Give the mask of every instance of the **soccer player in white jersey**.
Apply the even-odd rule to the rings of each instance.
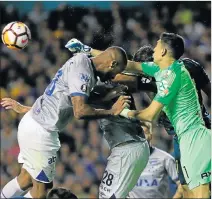
[[[107,141],[110,148],[110,155],[108,158],[107,164],[101,183],[99,187],[99,198],[126,198],[128,194],[134,187],[142,171],[143,171],[147,164],[149,156],[149,147],[145,137],[139,121],[132,121],[121,116],[111,116],[111,117],[99,119],[100,128],[104,132],[104,136]],[[122,95],[130,95],[126,86],[118,84],[118,85],[113,83],[109,84],[101,83],[97,85],[99,86],[95,86],[88,99],[88,103],[93,107],[98,108],[107,109]],[[15,111],[20,110],[26,111],[24,106],[15,101],[11,99],[3,99],[4,103],[4,107],[7,107]],[[130,108],[135,110],[135,104],[132,95],[131,100]],[[6,101],[8,105],[5,105]]]
[[[152,134],[150,130],[148,130],[152,128],[147,127],[145,123],[141,125],[143,129],[147,140],[148,140],[150,147],[150,155],[148,163],[146,167],[143,172],[142,172],[136,185],[130,193],[129,192],[128,198],[170,198],[170,189],[168,179],[169,176],[175,183],[179,184],[178,180],[178,176],[176,168],[176,164],[174,159],[170,154],[151,145]]]
[[[20,195],[32,185],[32,189],[24,196],[28,198],[45,198],[47,191],[47,189],[52,187],[52,183],[55,173],[55,167],[57,156],[57,152],[61,146],[58,137],[58,132],[60,132],[74,116],[79,119],[88,119],[103,118],[119,114],[128,104],[130,102],[128,96],[121,96],[117,102],[109,110],[99,109],[95,109],[87,104],[87,98],[95,85],[98,76],[102,82],[103,81],[110,80],[125,69],[127,62],[127,57],[125,52],[122,48],[116,47],[111,47],[98,56],[94,58],[89,59],[85,54],[81,53],[69,59],[58,71],[50,84],[46,89],[43,95],[38,98],[32,107],[25,107],[25,110],[29,110],[20,121],[18,128],[18,141],[20,149],[20,153],[18,158],[18,162],[23,164],[20,175],[5,185],[1,192],[1,198],[9,198]]]
[[[157,91],[157,95],[147,108],[138,112],[132,111],[126,109],[120,114],[128,118],[136,118],[141,120],[145,120],[153,122],[158,116],[162,110],[165,112],[174,128],[177,135],[181,153],[181,165],[186,182],[194,197],[199,198],[208,198],[210,194],[211,170],[211,131],[205,127],[204,121],[201,113],[201,109],[198,98],[197,91],[189,73],[186,68],[184,63],[180,58],[184,52],[184,41],[182,37],[174,33],[164,33],[161,34],[153,53],[154,62],[134,62],[129,61],[127,67],[127,72],[143,73],[156,79]],[[81,42],[78,42],[82,47],[79,52],[85,51],[90,52],[93,56],[97,55],[102,52],[88,47],[84,48]],[[67,43],[67,47],[72,51],[71,44],[75,41],[72,40]],[[202,152],[206,155],[201,156]]]

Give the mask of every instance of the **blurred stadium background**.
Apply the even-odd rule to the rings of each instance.
[[[35,2],[0,2],[0,9],[1,31],[7,23],[18,20],[28,24],[32,34],[32,39],[27,48],[21,51],[12,51],[8,49],[1,43],[0,47],[1,49],[0,85],[1,97],[10,97],[15,99],[24,104],[32,105],[36,98],[42,94],[46,86],[60,66],[72,55],[64,48],[64,44],[71,38],[75,37],[94,48],[100,49],[104,49],[112,45],[118,45],[123,47],[127,52],[130,58],[137,51],[140,46],[147,44],[155,45],[160,33],[164,31],[175,32],[183,36],[185,40],[186,50],[184,57],[188,57],[202,63],[208,75],[211,76],[211,2],[202,2],[198,1],[188,2],[72,2]],[[56,169],[55,186],[63,186],[70,189],[80,198],[93,198],[97,196],[98,189],[109,151],[107,144],[104,139],[96,121],[89,122],[73,120],[60,135],[62,145],[59,158]],[[19,173],[19,166],[17,162],[17,156],[19,152],[17,141],[17,126],[22,116],[10,111],[6,111],[1,108],[1,188],[11,179]],[[171,136],[168,136],[162,127],[154,127],[154,133],[153,145],[154,145],[170,153],[173,151]],[[146,96],[143,92],[135,94],[138,109],[147,106]],[[210,102],[204,97],[205,103],[210,111]]]

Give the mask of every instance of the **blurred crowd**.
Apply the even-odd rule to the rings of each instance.
[[[165,31],[170,32],[176,32],[184,37],[186,46],[186,51],[184,57],[188,57],[200,62],[204,67],[210,77],[211,71],[211,2],[200,2],[154,2],[151,8],[145,9],[145,7],[120,7],[118,3],[113,2],[110,10],[98,10],[98,8],[94,8],[72,7],[62,3],[53,11],[46,12],[42,6],[42,2],[35,3],[31,11],[24,15],[20,15],[19,11],[11,4],[8,5],[0,4],[1,26],[1,31],[7,23],[18,20],[27,24],[31,30],[32,36],[32,40],[29,44],[26,49],[19,51],[11,51],[2,44],[0,45],[1,51],[0,81],[1,97],[10,97],[17,100],[21,103],[28,105],[32,105],[36,98],[41,95],[55,73],[72,55],[64,46],[69,39],[75,37],[86,44],[98,49],[104,49],[112,45],[122,46],[127,52],[130,58],[142,45],[150,44],[154,46],[160,34]],[[109,150],[96,121],[78,121],[74,119],[61,134],[60,132],[60,138],[62,145],[59,155],[59,159],[56,168],[55,186],[63,186],[70,189],[80,198],[93,198],[97,196],[98,188],[105,166]],[[10,111],[6,111],[1,108],[1,187],[19,173],[19,166],[17,162],[17,156],[19,152],[17,141],[17,127],[22,116]],[[154,128],[154,135],[153,144],[166,151],[172,154],[172,137],[167,135],[163,128],[158,126]],[[137,108],[142,108],[146,106],[146,96],[143,92],[135,94]],[[205,97],[204,100],[210,112],[209,103]]]

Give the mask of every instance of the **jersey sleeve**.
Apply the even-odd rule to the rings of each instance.
[[[197,88],[201,89],[205,87],[205,85],[210,84],[210,79],[206,72],[205,72],[204,68],[200,63],[195,61],[188,58],[184,58],[183,61],[185,66],[189,72],[191,76],[191,78],[193,78],[197,87]]]
[[[205,87],[205,85],[209,84],[210,82],[210,80],[203,67],[199,64],[199,65],[195,78],[196,76],[195,80],[196,84],[198,84],[201,89]]]
[[[176,164],[174,159],[171,155],[167,155],[167,157],[165,159],[165,168],[168,174],[172,180],[176,182],[178,179],[178,175],[176,167]]]
[[[168,105],[176,95],[178,92],[180,87],[181,79],[181,78],[177,76],[177,74],[173,71],[169,71],[169,73],[168,77],[166,76],[162,77],[160,81],[160,82],[156,83],[158,84],[157,87],[158,92],[153,100],[157,101],[163,104],[164,105]]]
[[[91,91],[93,87],[91,77],[93,76],[93,72],[91,68],[89,66],[88,61],[90,61],[85,58],[86,57],[80,56],[74,60],[70,62],[70,66],[67,69],[67,80],[69,89],[69,93],[71,97],[78,96],[82,96],[89,97]]]
[[[160,70],[159,66],[153,62],[142,62],[141,65],[143,73],[152,77],[154,77],[154,74]]]

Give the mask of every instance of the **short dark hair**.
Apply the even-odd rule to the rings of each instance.
[[[121,60],[118,61],[121,62],[125,65],[127,65],[128,58],[127,55],[126,51],[122,48],[117,46],[114,46],[107,48],[112,50],[120,56]]]
[[[46,198],[49,199],[78,199],[77,196],[72,193],[71,192],[71,191],[64,188],[54,188],[52,189],[51,189],[48,193]]]
[[[119,47],[117,49],[119,52],[124,64],[127,65],[128,59],[128,57],[126,52],[123,48]]]
[[[153,61],[153,55],[154,51],[152,47],[153,46],[147,45],[142,47],[134,54],[133,59],[133,61],[140,62],[144,62]]]
[[[176,59],[178,59],[183,55],[184,51],[184,41],[183,37],[180,36],[180,35],[173,33],[167,33],[165,32],[160,35],[160,40],[161,40],[163,44],[167,45],[170,50],[171,50],[172,54],[172,56]]]

